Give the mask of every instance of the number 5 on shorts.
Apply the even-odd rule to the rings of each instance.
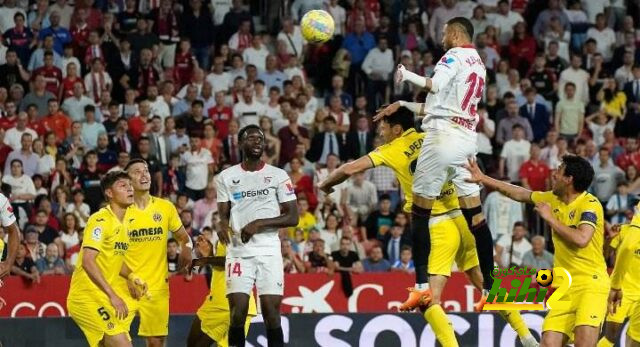
[[[106,321],[110,319],[110,315],[109,314],[105,309],[104,307],[99,307],[97,311],[103,320]]]
[[[228,277],[231,277],[232,274],[234,274],[238,277],[242,276],[241,266],[239,262],[234,262],[236,263],[229,263],[227,267],[228,267]]]

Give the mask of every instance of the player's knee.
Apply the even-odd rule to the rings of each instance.
[[[161,336],[154,336],[152,337],[147,337],[146,340],[146,346],[149,347],[163,347],[164,345],[165,337]]]

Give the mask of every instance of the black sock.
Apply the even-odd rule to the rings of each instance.
[[[268,347],[284,347],[284,340],[282,327],[277,327],[279,328],[267,329],[267,333]]]
[[[236,327],[231,326],[229,329],[228,337],[228,341],[229,347],[244,347],[245,345],[245,337],[244,326],[240,326]]]
[[[493,282],[491,275],[494,268],[493,249],[493,242],[490,230],[484,219],[476,225],[473,225],[473,216],[482,213],[481,207],[479,206],[468,209],[462,209],[462,212],[475,239],[477,252],[480,265],[481,272],[483,276],[483,288],[487,290],[491,289]]]
[[[431,209],[422,208],[414,204],[412,207],[412,217],[411,221],[412,239],[413,243],[412,246],[413,258],[416,274],[416,284],[428,284],[428,260],[431,245],[430,240],[429,221],[431,213]]]

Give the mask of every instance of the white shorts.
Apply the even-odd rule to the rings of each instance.
[[[251,257],[226,257],[226,274],[227,294],[236,293],[244,293],[249,295],[253,291],[254,283],[256,287],[258,295],[283,295],[284,275],[282,255],[263,255]]]
[[[470,177],[470,172],[463,167],[468,163],[468,159],[475,157],[477,150],[476,138],[468,135],[461,131],[449,131],[428,129],[416,165],[413,182],[413,193],[426,198],[434,198],[438,197],[445,182],[452,180],[456,188],[458,196],[463,197],[477,195],[481,189],[478,184],[466,182],[466,178]]]

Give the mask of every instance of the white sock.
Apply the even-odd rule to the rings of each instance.
[[[429,289],[429,284],[427,283],[416,283],[414,288],[421,291],[424,290]]]

